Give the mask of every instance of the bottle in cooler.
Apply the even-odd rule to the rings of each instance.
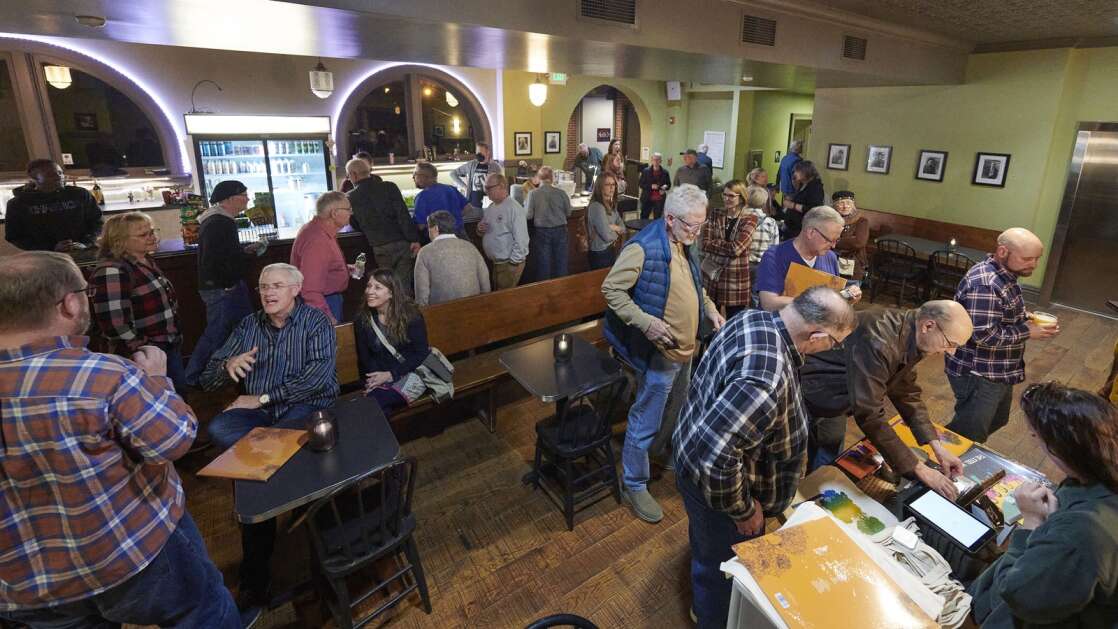
[[[351,275],[352,278],[360,280],[364,277],[367,257],[363,251],[356,258]]]

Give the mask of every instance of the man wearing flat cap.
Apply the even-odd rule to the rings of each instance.
[[[244,247],[239,242],[235,217],[243,213],[248,204],[248,194],[246,186],[238,180],[224,180],[215,185],[210,197],[210,208],[199,217],[198,257],[198,290],[206,309],[206,327],[193,350],[186,372],[187,383],[195,386],[212,353],[223,345],[236,324],[253,312],[250,296],[242,274],[244,256],[256,254],[260,247],[257,243]]]

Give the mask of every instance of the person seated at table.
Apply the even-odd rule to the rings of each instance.
[[[352,207],[347,196],[339,191],[328,191],[317,198],[315,217],[300,228],[291,249],[290,263],[301,271],[304,278],[300,295],[306,304],[321,311],[329,317],[331,324],[343,320],[343,296],[349,284],[350,272],[337,240],[338,231],[348,225],[353,215]]]
[[[588,250],[589,264],[591,270],[611,267],[616,259],[616,243],[626,229],[620,212],[617,207],[619,194],[617,188],[618,181],[612,173],[607,171],[597,178],[587,211]]]
[[[130,212],[112,216],[105,222],[99,242],[99,262],[90,277],[93,316],[101,333],[110,342],[112,353],[129,358],[144,345],[159,347],[167,356],[167,374],[180,394],[185,392],[186,380],[181,350],[182,329],[174,287],[151,256],[159,245],[159,234],[149,216],[140,212]]]
[[[855,206],[855,196],[853,192],[844,190],[835,192],[832,196],[833,207],[843,217],[845,224],[841,235],[834,249],[839,258],[839,269],[842,276],[859,282],[864,279],[867,262],[867,247],[870,229],[869,219]]]
[[[364,295],[366,300],[359,308],[354,327],[359,369],[364,379],[364,393],[375,400],[387,416],[406,406],[425,393],[426,387],[415,371],[424,361],[430,352],[425,321],[418,308],[404,290],[397,277],[389,269],[375,269],[370,277]]]
[[[822,206],[811,209],[803,218],[802,231],[794,238],[772,247],[763,254],[757,275],[757,289],[762,310],[777,311],[792,301],[792,296],[784,295],[786,277],[792,264],[798,264],[833,275],[838,276],[838,258],[832,250],[838,239],[845,224],[841,215],[831,207]],[[848,286],[850,301],[857,302],[862,294],[857,286]]]
[[[121,623],[184,627],[237,628],[242,626],[231,598],[186,507],[183,485],[173,463],[188,452],[197,430],[198,420],[167,379],[163,351],[151,346],[141,347],[128,359],[88,351],[86,334],[90,321],[88,286],[71,257],[55,252],[28,252],[6,257],[0,267],[0,430],[4,440],[0,484],[2,560],[0,564],[0,624],[37,627],[119,627]]]
[[[749,256],[748,252],[753,233],[758,224],[756,218],[746,207],[746,187],[740,180],[731,180],[722,187],[722,208],[713,208],[705,225],[701,245],[704,288],[718,306],[725,309],[726,318],[730,318],[751,305]]]
[[[919,309],[874,309],[858,313],[858,327],[845,341],[843,347],[808,357],[800,373],[804,399],[812,421],[809,437],[809,471],[832,462],[842,449],[846,425],[846,415],[852,412],[858,425],[895,473],[917,480],[950,499],[955,499],[956,491],[951,479],[963,471],[961,460],[944,448],[930,419],[916,377],[917,364],[926,357],[952,353],[972,335],[973,328],[969,315],[959,303],[948,299],[925,302]],[[930,445],[943,472],[934,470],[919,460],[888,424],[893,412],[888,407],[890,402],[921,445]]]
[[[1029,438],[1067,476],[1054,492],[1040,484],[1024,483],[1013,494],[1024,520],[1011,535],[1008,550],[969,586],[973,616],[983,629],[1028,629],[1046,627],[1118,627],[1118,429],[1118,409],[1093,393],[1051,382],[1027,387],[1020,399]]]
[[[823,206],[826,202],[824,188],[817,169],[810,160],[797,161],[792,168],[792,180],[796,190],[790,194],[786,193],[782,200],[782,206],[779,217],[783,220],[782,238],[786,240],[794,238],[800,233],[805,213],[818,206]]]
[[[416,303],[421,306],[427,306],[490,292],[491,287],[489,270],[476,246],[467,240],[458,238],[455,233],[455,220],[449,211],[439,210],[427,217],[428,230],[433,240],[422,248],[417,255],[414,274]]]
[[[256,427],[304,428],[304,421],[314,410],[331,408],[337,398],[339,387],[335,370],[337,344],[334,329],[326,314],[298,299],[304,277],[296,267],[282,262],[266,266],[260,274],[258,287],[263,309],[242,319],[222,347],[212,355],[200,379],[204,388],[211,391],[232,383],[240,384],[242,393],[209,423],[208,431],[215,445],[223,452]],[[275,519],[242,527],[243,558],[240,569],[239,607],[244,610],[265,605],[270,578],[270,562],[275,540]]]

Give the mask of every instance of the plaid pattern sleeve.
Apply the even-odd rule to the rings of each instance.
[[[92,311],[101,333],[113,343],[116,353],[129,354],[145,344],[171,345],[182,341],[181,328],[177,316],[178,306],[173,287],[153,262],[126,259],[103,261],[93,272],[90,282],[94,289]]]
[[[764,214],[764,210],[754,209],[753,214],[758,217],[758,224],[752,235],[750,246],[749,262],[753,265],[759,264],[762,256],[770,247],[778,243],[779,239],[779,227],[774,219]]]
[[[955,294],[955,300],[962,304],[971,317],[974,328],[972,338],[952,355],[946,355],[946,370],[949,375],[962,376],[971,373],[993,381],[1014,384],[1024,381],[1024,357],[1025,342],[1029,335],[1024,299],[1015,276],[999,266],[992,256],[971,268],[960,283]]]
[[[146,376],[135,364],[115,356],[91,353],[84,346],[87,338],[54,338],[42,343],[0,352],[0,427],[4,443],[0,468],[0,610],[36,608],[80,600],[114,587],[140,571],[158,555],[184,512],[184,496],[180,480],[171,462],[186,453],[197,431],[197,419],[166,378]]]
[[[766,515],[782,512],[793,499],[806,460],[807,417],[800,392],[797,372],[803,361],[777,314],[751,310],[744,316],[732,318],[718,333],[693,376],[689,395],[673,436],[677,471],[693,481],[703,492],[710,506],[736,520],[748,518],[754,512],[753,499],[757,499]]]

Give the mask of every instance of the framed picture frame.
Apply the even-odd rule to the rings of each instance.
[[[99,126],[97,116],[95,113],[74,113],[73,116],[76,129],[80,131],[99,131]]]
[[[514,132],[514,155],[519,156],[527,156],[532,154],[532,132]]]
[[[871,145],[867,146],[866,172],[877,174],[888,174],[891,166],[892,145]]]
[[[977,152],[972,179],[972,184],[1001,188],[1005,186],[1011,154]]]
[[[923,149],[919,151],[915,175],[915,179],[937,182],[943,181],[948,155],[948,151],[926,150]]]
[[[545,131],[545,139],[544,154],[557,154],[561,153],[561,131]]]
[[[440,137],[445,136],[445,125],[434,125],[432,130],[433,136]]]
[[[749,161],[750,169],[763,168],[763,150],[757,149],[752,149],[749,154]]]
[[[828,157],[826,165],[828,169],[845,171],[848,170],[850,151],[850,144],[838,144],[832,143],[828,145]]]

